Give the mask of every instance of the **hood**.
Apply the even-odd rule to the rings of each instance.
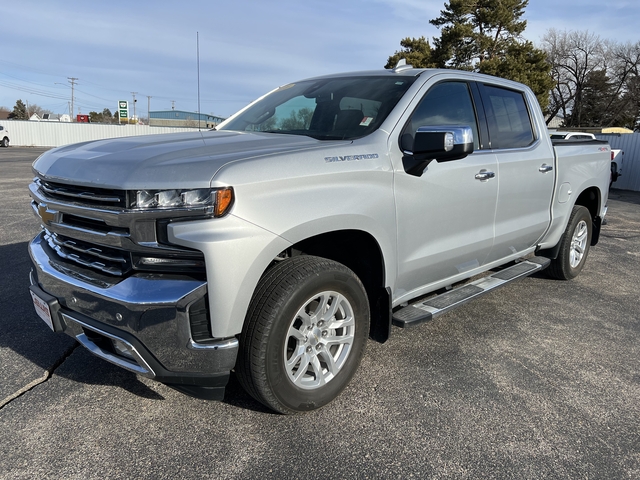
[[[309,137],[277,134],[223,131],[204,131],[202,132],[149,135],[88,142],[61,147],[46,152],[34,162],[33,168],[40,175],[50,180],[86,186],[121,189],[158,188],[204,188],[209,186],[216,172],[227,163],[239,160],[321,148],[341,142],[320,141]]]

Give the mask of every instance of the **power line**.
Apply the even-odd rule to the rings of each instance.
[[[65,99],[69,97],[63,95],[55,94],[38,89],[26,86],[19,85],[11,82],[1,81],[0,79],[0,86],[1,86],[15,90],[22,91],[26,93],[52,98],[59,99]]]

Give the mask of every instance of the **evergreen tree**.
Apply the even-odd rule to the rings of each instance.
[[[27,109],[25,105],[22,101],[23,100],[19,99],[14,107],[11,116],[12,119],[21,120],[28,120],[28,116]]]
[[[405,59],[408,64],[416,68],[432,68],[437,66],[431,59],[432,53],[431,47],[423,35],[421,38],[411,38],[407,37],[400,42],[402,50],[396,51],[393,55],[389,57],[385,68],[391,69],[395,67],[400,59]]]
[[[401,41],[402,50],[396,52],[388,58],[385,68],[393,68],[401,58],[405,58],[407,63],[419,68],[453,68],[476,71],[518,81],[527,85],[534,91],[543,109],[547,106],[549,92],[554,84],[550,74],[551,69],[542,50],[536,49],[531,42],[524,41],[521,36],[526,26],[526,21],[521,19],[529,0],[450,0],[437,18],[429,22],[441,30],[441,37],[433,39],[433,49],[425,38],[406,38]]]
[[[478,66],[478,72],[513,80],[528,85],[536,95],[538,101],[544,112],[547,108],[549,103],[549,93],[554,86],[554,81],[550,73],[551,67],[546,58],[546,54],[541,50],[535,48],[529,41],[522,43],[513,43],[507,47],[503,54],[482,62]]]
[[[441,30],[441,38],[434,38],[434,58],[440,67],[446,67],[470,70],[477,70],[477,64],[485,61],[503,57],[510,45],[520,42],[521,35],[526,27],[526,21],[521,19],[525,8],[528,4],[528,0],[450,0],[438,17],[429,22]]]
[[[99,113],[95,111],[90,111],[89,114],[89,119],[90,123],[102,123],[103,121],[103,114]]]
[[[582,103],[580,111],[580,119],[569,119],[582,126],[609,126],[610,121],[608,108],[608,104],[611,98],[615,96],[614,87],[604,70],[596,70],[589,73],[582,92]]]

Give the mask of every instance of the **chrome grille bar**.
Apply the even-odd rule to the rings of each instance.
[[[53,234],[45,230],[45,238],[50,248],[54,250],[58,256],[66,260],[74,262],[82,266],[94,269],[111,275],[122,276],[126,274],[130,269],[130,262],[127,260],[128,254],[124,252],[119,256],[114,252],[107,255],[100,249],[94,246],[85,246],[71,240],[60,240],[56,234]]]
[[[44,192],[49,195],[69,197],[86,201],[109,204],[113,204],[125,207],[126,199],[126,192],[122,191],[121,194],[114,194],[106,193],[101,189],[93,189],[86,187],[76,187],[63,185],[45,181],[36,178],[35,181],[42,190]]]
[[[51,237],[55,245],[73,250],[85,254],[94,256],[103,260],[125,264],[127,263],[126,259],[121,256],[106,253],[100,248],[93,246],[87,248],[79,244],[75,241],[68,239],[61,241],[56,234],[52,234]]]

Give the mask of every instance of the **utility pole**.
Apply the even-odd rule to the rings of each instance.
[[[137,122],[136,111],[136,100],[135,95],[139,92],[131,92],[133,97],[133,114],[134,122]]]
[[[150,99],[153,97],[147,95],[148,101],[148,125],[150,125]]]
[[[74,77],[67,77],[69,82],[71,85],[71,122],[75,121],[74,120],[74,87],[78,78]]]

